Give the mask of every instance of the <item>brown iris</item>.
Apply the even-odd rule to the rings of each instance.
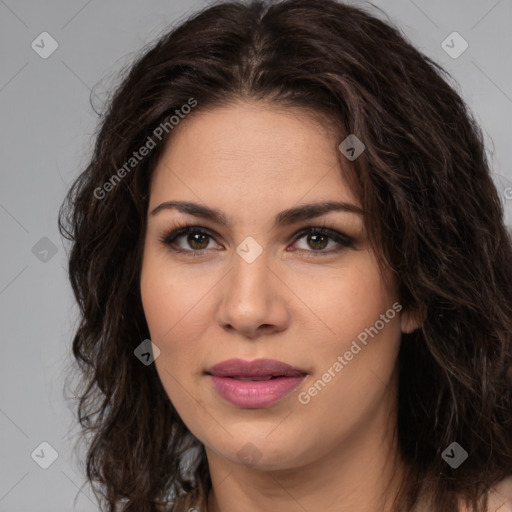
[[[190,233],[187,237],[187,241],[191,246],[193,248],[199,250],[205,249],[207,247],[209,239],[209,236],[205,234],[199,233]],[[200,244],[203,243],[204,245],[200,247],[198,247],[194,244]],[[202,236],[202,241],[201,239]]]
[[[317,249],[323,249],[326,247],[328,238],[330,238],[325,235],[319,234],[312,234],[307,237],[308,242],[312,248]],[[323,239],[323,242],[318,242],[318,239]],[[317,245],[319,244],[320,246]]]

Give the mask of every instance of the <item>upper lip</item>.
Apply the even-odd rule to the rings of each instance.
[[[250,361],[239,359],[229,359],[213,366],[205,372],[211,375],[221,377],[241,377],[246,378],[272,376],[286,376],[288,377],[303,376],[307,373],[303,371],[283,362],[271,359],[258,359]]]

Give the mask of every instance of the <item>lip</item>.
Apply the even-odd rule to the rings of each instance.
[[[280,361],[269,359],[258,359],[251,361],[240,359],[231,359],[213,366],[206,371],[215,389],[225,400],[238,407],[245,408],[263,408],[271,405],[283,398],[302,382],[308,373],[302,370]],[[268,379],[266,380],[239,380],[251,378]]]
[[[307,373],[302,370],[280,361],[271,359],[264,359],[262,358],[249,361],[242,359],[236,358],[224,361],[213,366],[205,372],[211,375],[221,377],[241,377],[245,378],[256,377],[265,377],[269,376],[274,377],[278,376],[293,377],[301,376]]]

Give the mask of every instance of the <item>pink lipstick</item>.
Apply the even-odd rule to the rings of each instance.
[[[214,388],[225,400],[238,407],[245,408],[262,408],[267,407],[281,399],[299,385],[308,374],[304,371],[293,367],[285,363],[270,359],[258,359],[251,361],[240,359],[231,359],[213,366],[206,371],[212,381]]]

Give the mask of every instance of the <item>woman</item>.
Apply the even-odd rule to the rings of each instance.
[[[73,242],[69,264],[70,280],[82,314],[72,347],[81,371],[78,417],[88,436],[87,476],[102,495],[102,510],[143,511],[357,511],[502,512],[512,505],[512,241],[504,226],[502,206],[491,178],[480,130],[460,96],[449,86],[439,66],[413,48],[396,29],[361,9],[328,0],[292,0],[279,3],[222,3],[202,11],[160,39],[131,68],[104,115],[91,162],[72,187],[58,221],[63,234]]]

